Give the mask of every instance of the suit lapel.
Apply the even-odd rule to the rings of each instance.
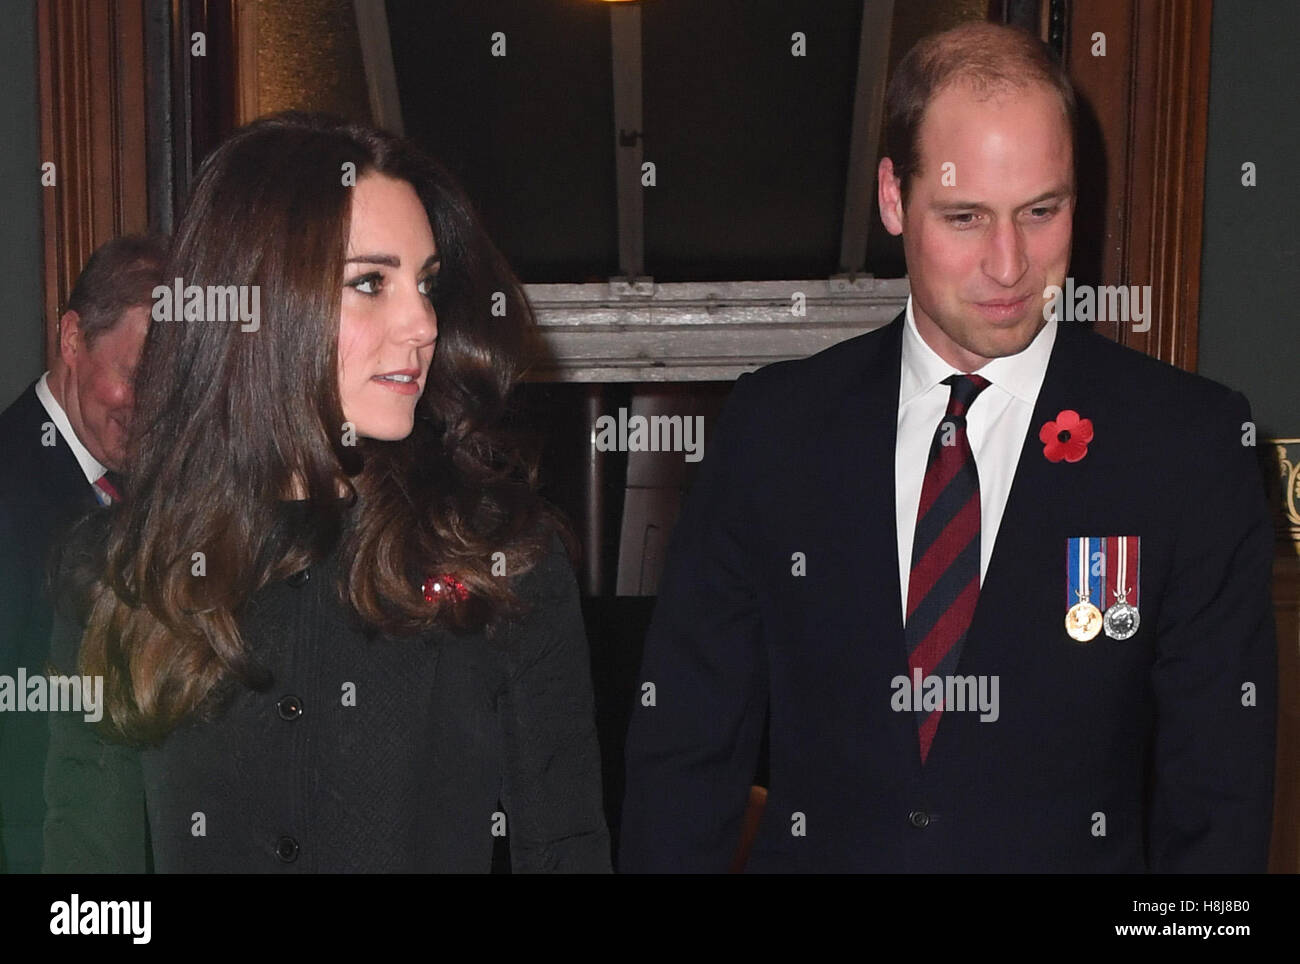
[[[1090,403],[1086,387],[1077,377],[1077,334],[1066,324],[1060,323],[1048,366],[1022,446],[1014,478],[968,635],[962,662],[968,662],[968,651],[1007,632],[1006,615],[1020,609],[1027,591],[1026,564],[1046,532],[1054,531],[1086,495],[1074,485],[1082,472],[1071,465],[1049,463],[1038,435],[1041,427],[1065,409],[1075,409],[1087,417]],[[1061,615],[1064,619],[1064,583],[1061,584]],[[1055,570],[1049,576],[1053,582],[1060,576]]]
[[[74,508],[79,512],[98,505],[92,486],[88,483],[74,454],[61,433],[54,429],[55,444],[49,447],[42,444],[45,424],[54,422],[38,397],[33,382],[16,403],[20,408],[19,422],[30,435],[19,441],[15,457],[29,466],[23,473],[28,477],[32,502],[59,507],[60,513],[67,514]]]
[[[864,354],[834,409],[829,410],[826,431],[817,436],[816,450],[830,455],[817,461],[818,475],[810,490],[819,494],[810,511],[817,516],[834,576],[827,587],[839,613],[829,624],[843,627],[842,638],[823,641],[849,701],[860,701],[873,692],[888,700],[888,680],[907,671],[899,587],[895,494],[895,451],[903,319],[902,315],[872,338],[872,352]],[[909,714],[889,713],[874,718],[889,729],[880,736],[895,747],[915,746],[917,727]],[[901,755],[919,765],[919,752]]]
[[[904,316],[900,315],[890,326],[878,352],[866,368],[851,400],[849,417],[857,443],[848,450],[852,453],[842,477],[861,494],[851,503],[856,509],[849,531],[865,534],[865,552],[860,554],[860,585],[876,588],[871,598],[883,598],[882,604],[873,605],[867,614],[869,638],[896,650],[905,673],[906,661],[900,597],[896,519],[895,455],[902,338]]]

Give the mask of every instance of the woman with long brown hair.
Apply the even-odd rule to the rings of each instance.
[[[83,522],[58,563],[54,667],[104,679],[103,719],[95,729],[78,715],[54,716],[47,772],[46,871],[143,870],[150,854],[158,871],[486,871],[503,836],[515,871],[610,869],[585,637],[561,524],[536,492],[534,461],[507,425],[507,401],[534,341],[528,301],[455,181],[406,141],[320,116],[283,113],[232,134],[203,164],[177,231],[138,373],[125,500]]]

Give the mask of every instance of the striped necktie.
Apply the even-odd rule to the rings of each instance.
[[[97,498],[101,505],[111,505],[121,500],[120,487],[121,477],[111,472],[107,472],[94,483]]]
[[[951,387],[947,410],[936,430],[927,461],[914,536],[904,632],[911,678],[953,675],[979,594],[980,540],[980,505],[978,473],[968,440],[966,416],[972,402],[991,382],[977,374],[953,375],[942,382]],[[921,758],[925,763],[943,711],[922,709],[920,689],[912,693],[918,721]]]

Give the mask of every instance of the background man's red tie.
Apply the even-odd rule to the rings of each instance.
[[[115,473],[107,473],[95,482],[94,486],[100,493],[99,501],[105,505],[111,505],[121,500],[120,488],[112,479]],[[116,477],[116,481],[120,483],[120,477]]]
[[[951,387],[948,408],[933,437],[924,478],[913,544],[904,635],[909,655],[909,681],[919,667],[922,678],[933,675],[944,677],[954,674],[964,639],[974,611],[979,591],[980,544],[980,512],[979,479],[967,435],[966,415],[973,401],[991,382],[978,375],[953,375],[943,381]],[[928,711],[921,708],[921,691],[912,693],[917,713],[921,759],[924,764],[939,724],[942,710]]]

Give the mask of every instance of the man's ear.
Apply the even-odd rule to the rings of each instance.
[[[80,331],[80,317],[76,311],[68,310],[60,318],[58,324],[58,332],[59,352],[64,364],[70,368],[73,366],[75,357],[85,344]]]
[[[890,234],[897,236],[903,233],[903,205],[901,193],[901,181],[895,177],[892,159],[884,156],[878,164],[878,207],[883,225]]]

